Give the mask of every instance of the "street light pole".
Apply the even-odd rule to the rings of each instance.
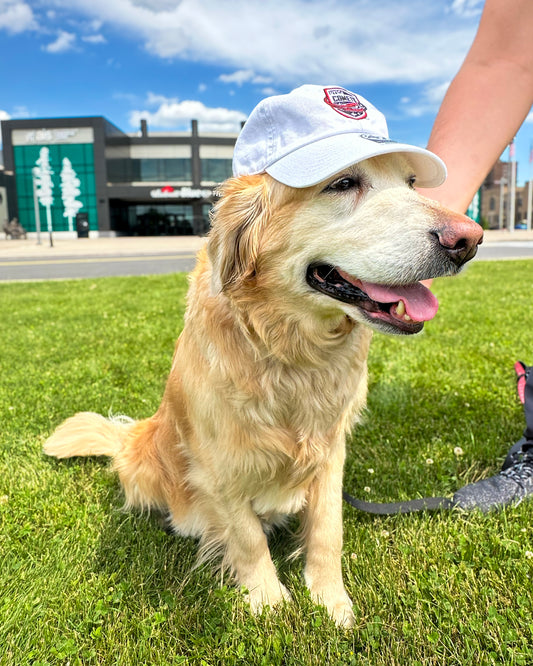
[[[533,206],[533,140],[529,149],[529,181],[527,191],[527,216],[526,227],[528,231],[531,231],[531,214]]]
[[[36,176],[36,166],[32,170],[32,178],[33,196],[35,219],[36,230],[37,236],[37,244],[40,245],[42,244],[41,239],[41,231],[40,218],[39,205],[37,193],[37,189],[35,180]]]
[[[498,226],[500,230],[504,228],[504,187],[507,182],[503,175],[500,179],[500,192],[499,213],[499,217]]]

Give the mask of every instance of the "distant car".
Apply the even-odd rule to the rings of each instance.
[[[515,229],[519,229],[526,230],[527,228],[527,223],[525,220],[515,224]]]

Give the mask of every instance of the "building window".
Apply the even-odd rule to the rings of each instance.
[[[148,182],[183,181],[192,181],[191,160],[187,158],[157,159],[146,159],[140,159],[140,180]]]
[[[109,182],[120,183],[126,183],[135,180],[139,180],[139,178],[134,178],[133,173],[132,164],[133,160],[126,158],[121,158],[117,159],[107,159],[107,179]]]
[[[191,160],[187,158],[173,158],[169,159],[161,158],[145,158],[139,159],[119,158],[119,159],[107,159],[107,171],[108,181],[114,183],[145,182],[167,182],[171,181],[188,182],[192,181]]]
[[[209,182],[220,183],[232,176],[232,159],[213,159],[202,159],[201,164],[202,182]]]
[[[496,202],[495,197],[491,197],[489,203],[489,209],[490,211],[494,211],[496,208]]]

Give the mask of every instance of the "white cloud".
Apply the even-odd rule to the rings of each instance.
[[[146,104],[150,106],[156,106],[161,105],[166,103],[171,104],[178,102],[178,98],[169,98],[163,95],[155,94],[151,92],[148,92],[146,100]]]
[[[416,99],[409,97],[402,97],[400,101],[400,107],[404,115],[414,118],[436,113],[438,110],[451,81],[445,81],[440,83],[432,83],[427,85]]]
[[[451,7],[451,11],[460,16],[468,18],[472,17],[476,17],[480,15],[483,8],[484,0],[453,0]]]
[[[131,104],[137,104],[141,103],[140,97],[134,93],[117,92],[112,95],[112,99],[119,100],[123,100]]]
[[[253,70],[238,70],[231,74],[224,74],[219,76],[219,80],[224,83],[230,84],[233,83],[240,86],[247,82],[251,81],[254,76]]]
[[[32,115],[26,106],[16,106],[13,108],[12,117],[15,118],[19,119],[26,118],[30,118]]]
[[[252,69],[242,69],[236,71],[231,74],[224,74],[220,75],[218,80],[227,84],[234,84],[241,86],[245,83],[262,84],[260,85],[272,83],[271,77],[257,75]]]
[[[62,53],[73,49],[75,44],[76,38],[75,34],[60,30],[57,37],[54,41],[47,45],[43,47],[43,50],[49,53]]]
[[[82,12],[90,19],[97,19],[144,43],[146,49],[156,56],[167,59],[178,58],[227,68],[225,82],[250,83],[256,76],[264,77],[274,86],[297,85],[304,82],[335,83],[353,86],[377,82],[416,83],[449,79],[458,68],[474,36],[481,0],[458,0],[435,3],[419,0],[402,3],[392,0],[370,3],[366,0],[233,0],[231,6],[218,0],[89,0],[55,0],[55,6],[62,6],[65,10]]]
[[[15,106],[11,112],[4,110],[0,109],[0,121],[8,120],[13,119],[30,118],[31,115],[28,109],[24,106]]]
[[[92,44],[102,44],[107,42],[107,41],[103,35],[99,34],[94,34],[96,35],[90,35],[84,36],[82,37],[82,41]]]
[[[29,30],[36,30],[37,24],[32,9],[26,2],[21,2],[17,0],[0,0],[0,30],[5,30],[10,33],[17,34]]]
[[[138,127],[141,119],[146,119],[149,126],[159,128],[190,129],[191,118],[198,120],[201,131],[234,132],[239,130],[241,122],[247,117],[241,112],[220,107],[207,107],[202,102],[191,100],[185,100],[181,101],[176,98],[167,98],[163,96],[149,93],[146,104],[157,107],[154,111],[144,110],[135,110],[130,113],[129,120],[132,127]]]
[[[132,0],[132,4],[139,7],[142,7],[154,12],[170,11],[174,10],[181,0]]]

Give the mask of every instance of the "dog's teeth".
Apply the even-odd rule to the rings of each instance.
[[[402,319],[406,322],[411,322],[412,318],[407,314],[404,301],[400,300],[394,307],[394,314],[398,319]]]

